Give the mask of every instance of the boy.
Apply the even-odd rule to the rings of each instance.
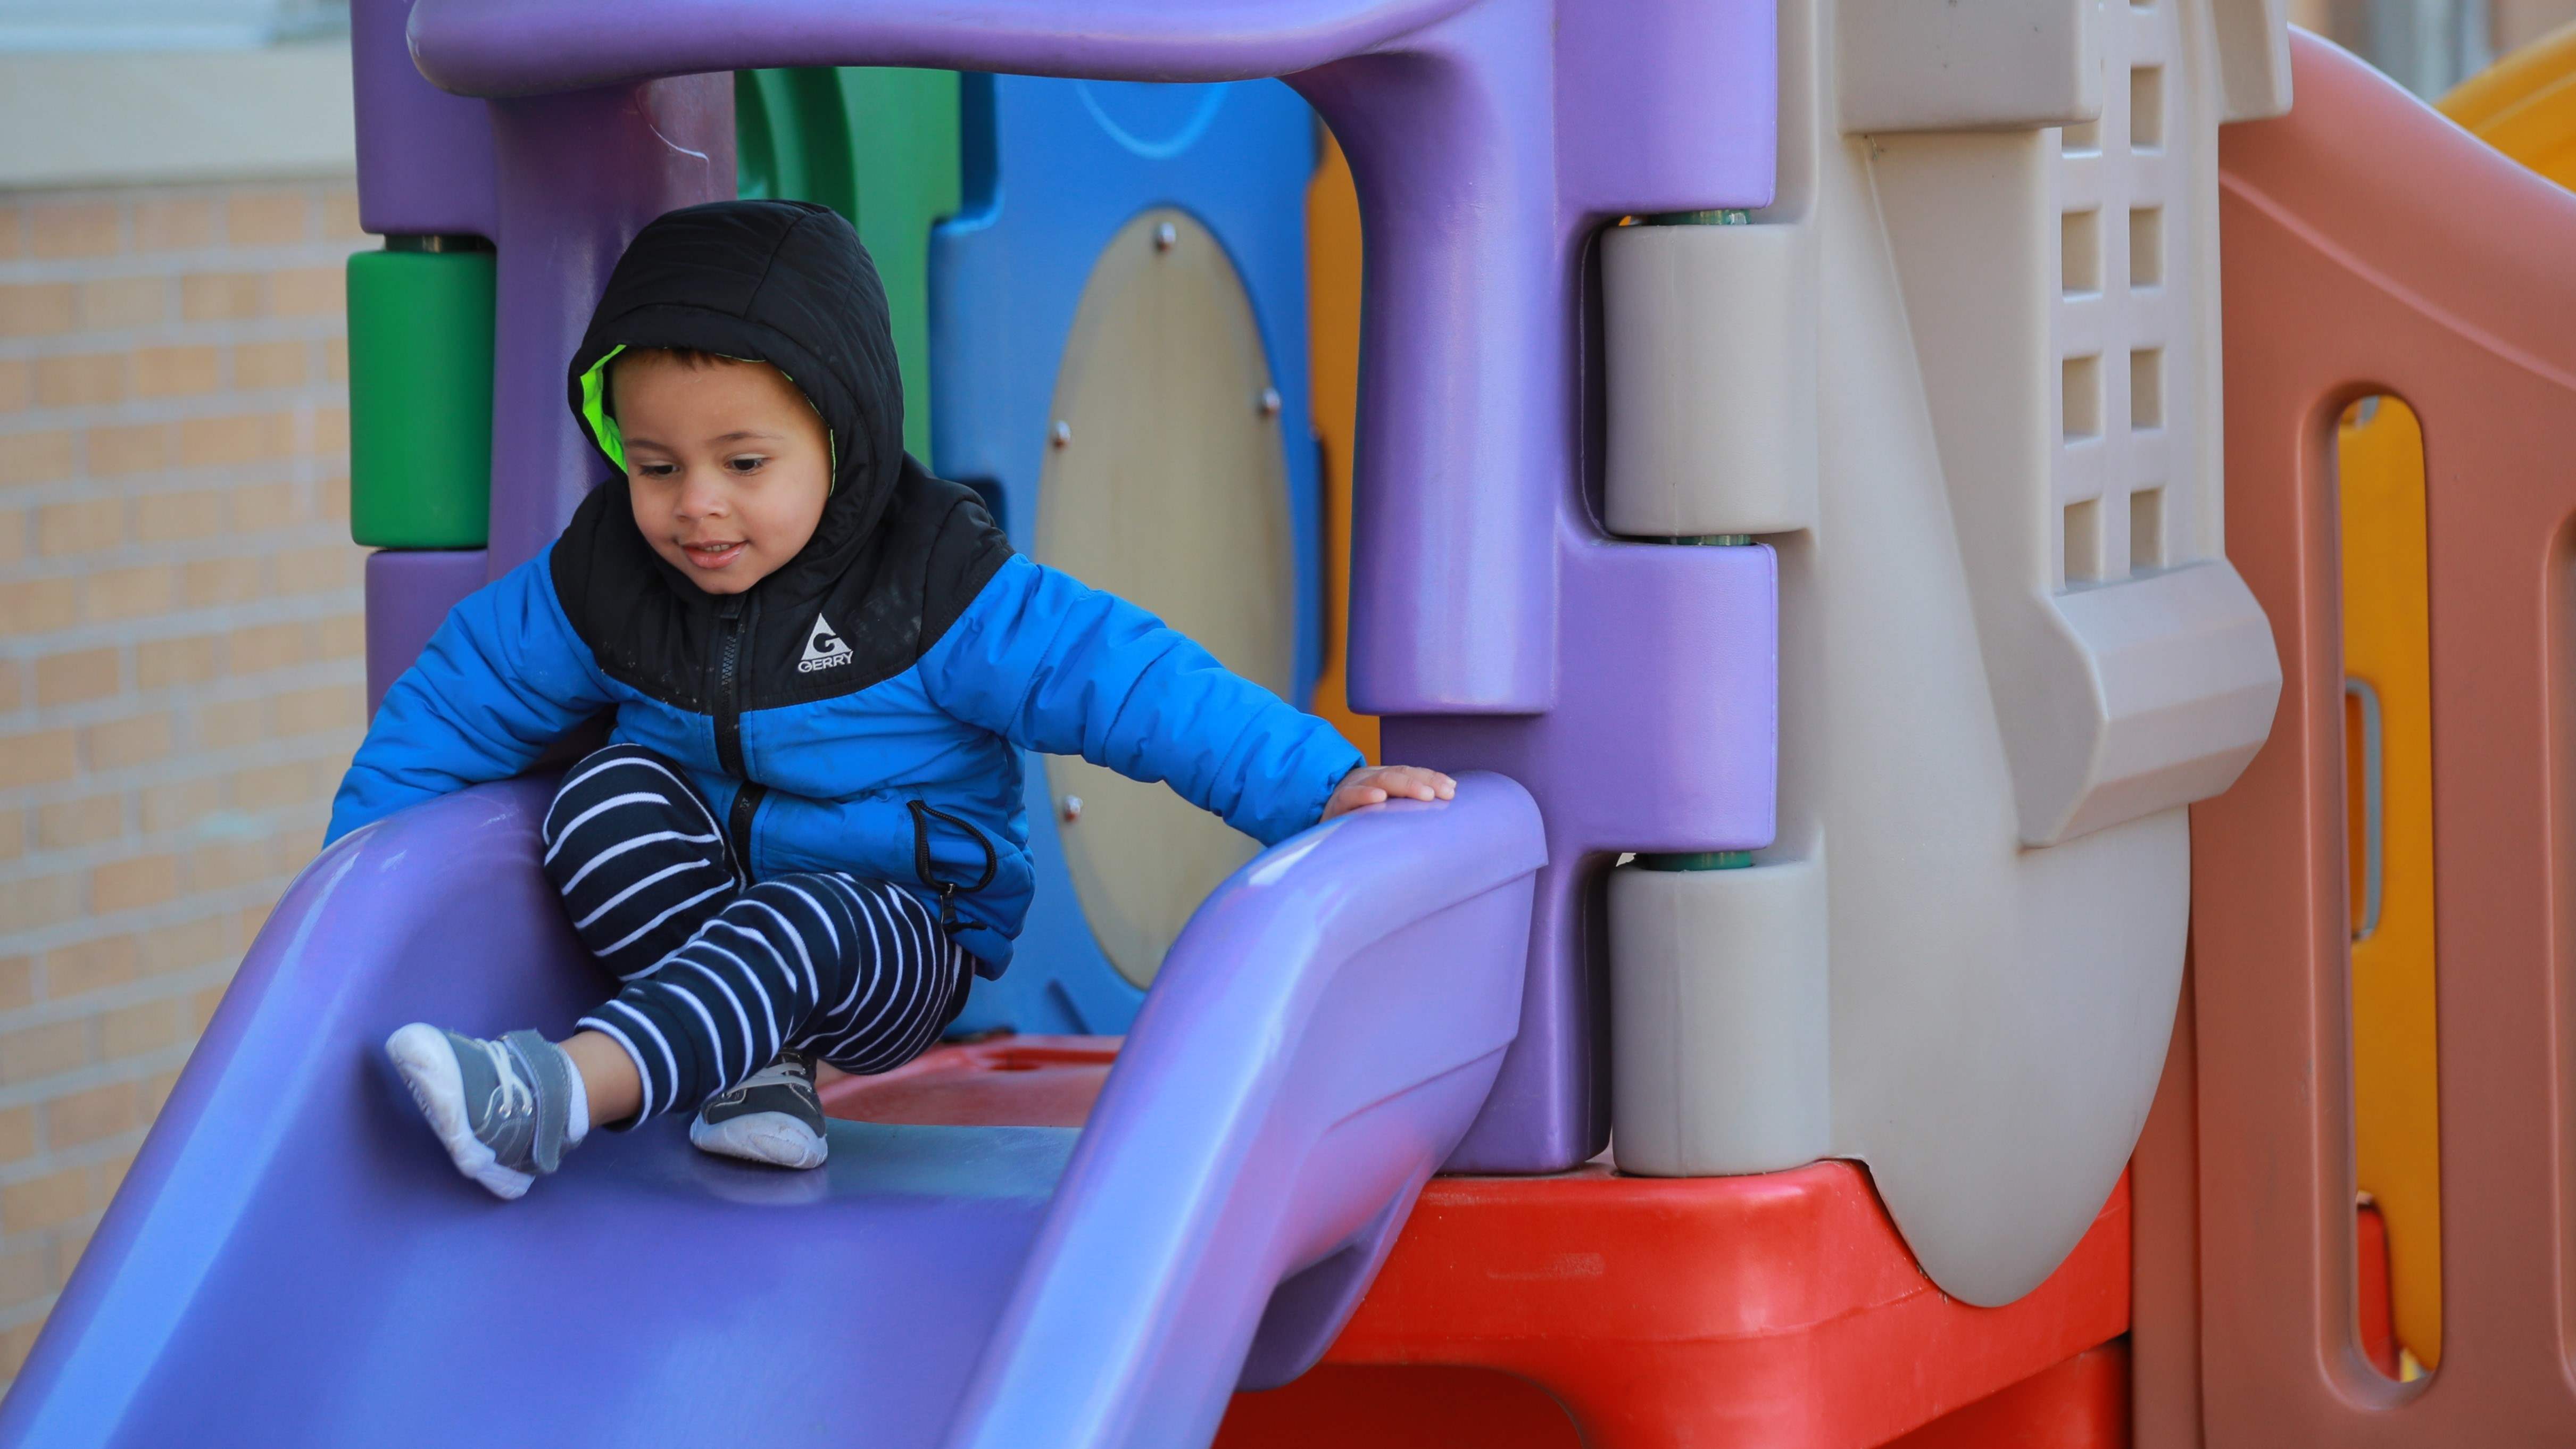
[[[1068,752],[1172,788],[1266,843],[1387,797],[1449,798],[1453,782],[1431,770],[1370,767],[1323,722],[1295,711],[1137,608],[1015,555],[971,490],[932,477],[901,451],[901,397],[882,290],[853,228],[825,207],[762,200],[671,212],[642,230],[618,264],[570,370],[573,410],[619,475],[593,491],[549,550],[458,605],[416,664],[393,685],[335,800],[331,839],[422,799],[519,773],[575,724],[613,710],[612,743],[569,769],[543,824],[544,865],[582,941],[625,985],[560,1044],[526,1030],[485,1041],[417,1023],[393,1033],[386,1049],[459,1170],[502,1198],[517,1198],[593,1128],[687,1108],[700,1149],[793,1168],[820,1165],[826,1151],[811,1062],[881,1073],[920,1054],[960,1012],[973,977],[1003,970],[1032,892],[1019,748]]]

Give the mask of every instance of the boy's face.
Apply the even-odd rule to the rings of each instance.
[[[724,362],[694,366],[665,352],[641,351],[617,359],[609,375],[613,410],[622,436],[635,522],[653,548],[707,593],[722,595],[743,592],[793,558],[812,537],[821,519],[831,480],[830,446],[825,426],[802,394],[783,374],[764,362]]]

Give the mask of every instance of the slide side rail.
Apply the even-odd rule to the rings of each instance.
[[[1451,803],[1396,802],[1319,826],[1259,856],[1209,898],[1173,947],[1084,1133],[947,1441],[958,1449],[1207,1443],[1234,1388],[1284,1382],[1321,1356],[1376,1272],[1420,1189],[1481,1108],[1517,1026],[1534,875],[1547,858],[1538,808],[1519,785],[1497,774],[1468,774]]]

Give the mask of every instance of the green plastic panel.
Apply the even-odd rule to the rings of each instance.
[[[487,543],[491,457],[495,284],[494,254],[485,250],[435,251],[404,249],[353,254],[347,266],[352,536],[362,546],[403,548],[475,548]]]
[[[917,458],[929,457],[932,398],[929,384],[928,259],[932,224],[957,210],[960,195],[959,88],[955,72],[882,68],[752,70],[736,74],[738,188],[742,196],[804,199],[833,207],[855,223],[885,285],[906,400],[905,445]]]

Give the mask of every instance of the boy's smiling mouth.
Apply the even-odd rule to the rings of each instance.
[[[748,544],[746,540],[683,543],[680,548],[693,566],[710,571],[723,568],[736,560]]]

